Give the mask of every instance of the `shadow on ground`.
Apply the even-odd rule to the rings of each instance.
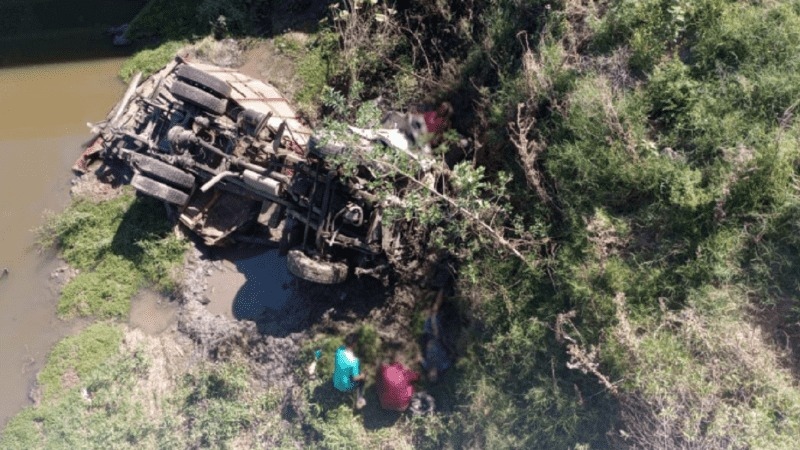
[[[367,387],[364,394],[367,404],[362,409],[357,411],[357,414],[361,415],[363,419],[364,427],[369,430],[376,430],[393,426],[405,413],[384,410],[380,406],[375,387],[373,385]],[[309,400],[319,408],[320,417],[324,417],[330,411],[338,408],[342,405],[353,408],[355,404],[355,392],[343,392],[336,390],[328,376],[313,390]]]
[[[384,305],[393,294],[393,289],[385,286],[379,281],[370,277],[358,278],[354,276],[344,283],[337,285],[320,285],[297,278],[288,271],[285,257],[278,255],[276,248],[262,246],[231,248],[207,248],[193,235],[192,240],[199,246],[205,257],[213,261],[226,261],[235,267],[236,275],[244,278],[243,283],[235,293],[229,313],[238,320],[248,320],[256,323],[261,333],[280,337],[320,324],[322,332],[337,333],[336,323],[343,322],[353,323],[368,316],[373,310]]]

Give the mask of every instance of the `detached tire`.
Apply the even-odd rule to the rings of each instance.
[[[180,100],[197,106],[210,112],[221,115],[225,113],[227,106],[227,99],[220,99],[207,92],[199,88],[192,86],[181,81],[175,81],[170,88],[171,94]]]
[[[315,260],[304,254],[301,250],[296,249],[288,252],[287,259],[287,269],[294,275],[298,277],[315,283],[328,285],[341,283],[347,278],[348,268],[346,264],[339,262],[324,262]]]
[[[169,203],[180,206],[184,205],[188,202],[189,196],[185,193],[161,183],[157,181],[139,174],[135,174],[132,178],[130,184],[138,191],[142,193]]]
[[[231,86],[225,82],[214,76],[194,67],[184,64],[179,67],[176,72],[177,77],[183,80],[189,81],[207,89],[221,97],[228,98],[231,92]]]
[[[140,154],[132,154],[131,161],[134,167],[138,168],[140,171],[168,184],[183,188],[190,189],[195,185],[195,178],[193,175],[154,158]]]

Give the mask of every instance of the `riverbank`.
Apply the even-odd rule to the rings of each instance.
[[[32,394],[35,403],[10,421],[2,437],[3,448],[36,448],[61,443],[157,447],[299,445],[326,439],[356,439],[367,447],[402,442],[412,423],[403,421],[392,427],[399,417],[381,412],[371,387],[368,393],[369,404],[361,416],[355,416],[348,401],[330,389],[328,375],[337,343],[347,331],[373,330],[368,342],[371,354],[378,354],[381,341],[396,345],[404,334],[402,327],[409,328],[414,296],[407,288],[387,288],[379,283],[358,280],[339,286],[316,286],[296,279],[291,289],[296,293],[287,305],[256,321],[240,321],[209,311],[208,295],[218,276],[225,273],[224,262],[214,258],[206,248],[190,246],[177,277],[181,281],[171,297],[160,297],[177,310],[177,320],[159,331],[149,333],[133,325],[134,319],[114,309],[87,307],[79,312],[84,315],[108,315],[119,319],[101,320],[59,343],[51,353]],[[115,209],[114,202],[130,194],[109,195],[104,189],[87,189],[88,180],[76,184],[82,192],[104,192],[98,207]],[[315,348],[324,349],[318,377],[310,378],[305,371]],[[65,274],[62,278],[67,287],[77,279]],[[377,362],[373,359],[364,361],[368,368]],[[114,294],[103,299],[114,303]],[[91,222],[82,225],[97,228]]]

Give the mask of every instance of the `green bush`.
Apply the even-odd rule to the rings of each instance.
[[[301,82],[301,87],[295,96],[295,99],[301,107],[311,111],[318,109],[322,104],[320,98],[329,81],[337,75],[341,68],[337,59],[336,48],[338,44],[336,35],[323,29],[299,56],[297,67],[297,75]]]
[[[151,0],[147,4],[130,23],[127,33],[127,37],[135,41],[157,38],[174,41],[189,39],[195,36],[208,34],[210,23],[201,23],[197,17],[198,2],[194,0]]]
[[[370,365],[374,365],[378,363],[378,359],[380,355],[381,342],[376,330],[371,324],[364,324],[358,328],[356,332],[358,339],[358,348],[363,364]]]

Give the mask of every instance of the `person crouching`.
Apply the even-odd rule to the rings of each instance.
[[[409,406],[414,393],[414,386],[411,384],[419,379],[419,374],[412,370],[407,368],[400,362],[395,357],[390,364],[388,361],[381,364],[378,370],[377,388],[380,405],[383,409],[404,412]]]
[[[359,358],[355,356],[354,350],[357,342],[357,334],[351,333],[345,337],[344,344],[337,349],[335,357],[335,367],[333,377],[333,384],[336,389],[342,392],[350,392],[354,390],[357,394],[356,409],[361,409],[366,405],[366,401],[363,395],[365,375],[360,372],[360,362]]]

